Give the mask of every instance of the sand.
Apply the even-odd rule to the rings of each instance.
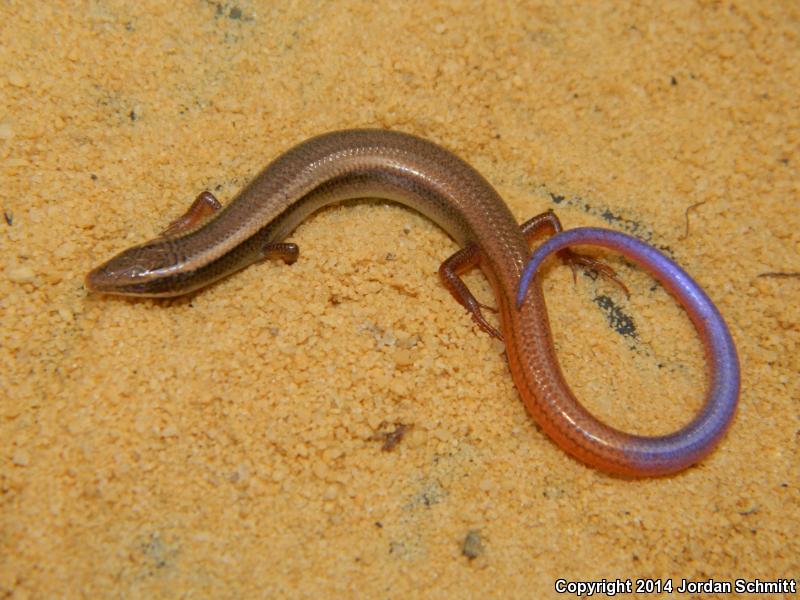
[[[0,299],[0,598],[555,597],[555,580],[715,580],[792,578],[800,573],[799,384],[800,295],[800,10],[795,2],[685,2],[616,9],[614,3],[501,3],[305,2],[50,2],[0,4]],[[733,427],[718,449],[699,465],[672,477],[638,480],[611,477],[573,460],[544,435],[525,411],[510,378],[502,345],[477,329],[440,284],[435,270],[458,247],[437,226],[409,210],[377,202],[325,209],[300,226],[290,238],[300,246],[299,262],[259,264],[187,298],[168,301],[114,299],[86,293],[84,273],[116,252],[154,236],[205,188],[227,201],[272,158],[310,135],[355,125],[390,128],[426,136],[466,158],[495,186],[520,221],[553,207],[567,226],[604,226],[635,234],[667,252],[703,285],[729,323],[743,364],[741,403]],[[646,434],[666,433],[685,424],[702,402],[706,377],[702,347],[685,313],[649,276],[613,255],[604,255],[633,291],[630,300],[612,284],[553,263],[542,273],[558,352],[570,386],[592,412],[620,428]],[[493,304],[489,285],[478,271],[465,278],[480,299]]]

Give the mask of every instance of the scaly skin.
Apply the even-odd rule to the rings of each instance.
[[[585,410],[572,393],[561,372],[554,350],[545,303],[539,282],[535,280],[517,309],[517,293],[529,250],[525,236],[501,197],[477,171],[447,150],[413,135],[381,130],[347,130],[320,135],[302,143],[275,159],[224,209],[195,206],[183,217],[172,224],[161,238],[124,251],[87,275],[86,284],[91,291],[132,296],[173,296],[191,292],[266,257],[275,255],[291,263],[297,256],[297,246],[282,242],[304,218],[323,206],[351,198],[377,197],[392,200],[414,208],[437,223],[467,250],[445,263],[442,274],[446,285],[485,330],[499,336],[480,316],[480,307],[466,288],[458,285],[457,272],[477,263],[490,281],[496,297],[511,374],[528,411],[544,429],[565,451],[588,464],[609,472],[631,476],[661,475],[678,471],[702,459],[714,448],[732,420],[738,396],[738,365],[731,338],[717,310],[712,330],[724,330],[725,336],[709,335],[706,322],[694,318],[701,308],[687,301],[680,286],[670,288],[695,321],[711,357],[713,378],[703,408],[693,422],[672,435],[657,437],[633,436],[608,427]],[[666,270],[668,261],[652,261],[641,263],[668,286],[674,273]],[[558,233],[560,225],[551,213],[536,222]],[[561,249],[562,255],[575,263],[590,260]],[[613,246],[625,254],[630,254],[627,242]],[[550,239],[561,243],[568,231]],[[702,302],[714,308],[704,293]],[[726,339],[729,347],[719,348]]]

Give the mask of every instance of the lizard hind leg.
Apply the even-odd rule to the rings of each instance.
[[[577,282],[577,267],[581,266],[595,271],[618,285],[629,298],[630,293],[627,287],[617,274],[615,270],[602,260],[576,252],[568,248],[557,251],[557,256],[567,265],[571,268],[573,275],[573,280]],[[529,245],[542,231],[546,231],[549,237],[563,231],[563,227],[558,217],[551,209],[546,212],[535,216],[520,225],[522,233]]]
[[[481,304],[474,296],[459,275],[477,265],[480,259],[480,251],[476,245],[471,244],[459,250],[444,261],[439,268],[439,274],[444,286],[453,296],[469,313],[473,320],[479,327],[490,335],[502,341],[502,334],[487,321],[481,312],[482,308],[497,312],[494,308]]]

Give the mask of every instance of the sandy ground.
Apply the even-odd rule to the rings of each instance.
[[[0,6],[0,360],[0,598],[488,597],[523,598],[555,596],[554,581],[653,578],[664,581],[792,578],[800,573],[799,387],[800,289],[800,10],[796,2],[673,2],[623,10],[612,3],[305,2],[185,2],[3,2]],[[734,425],[716,452],[699,465],[674,477],[636,481],[606,476],[566,456],[528,417],[510,378],[502,346],[477,329],[439,283],[435,269],[458,248],[439,228],[412,211],[377,203],[327,209],[304,223],[291,237],[302,249],[297,264],[260,264],[184,300],[134,301],[89,295],[82,287],[84,273],[117,251],[152,237],[206,188],[226,202],[273,157],[310,135],[354,125],[392,128],[426,136],[466,158],[494,184],[520,221],[553,207],[567,226],[596,225],[631,232],[665,250],[699,280],[724,314],[737,341],[743,372],[741,403]],[[561,363],[575,392],[595,414],[626,430],[654,434],[676,430],[700,405],[706,380],[702,348],[684,312],[646,274],[609,255],[632,291],[630,301],[614,286],[556,265],[543,273]],[[466,279],[481,299],[493,303],[487,282],[476,272]],[[406,432],[388,452],[382,446],[399,427]]]

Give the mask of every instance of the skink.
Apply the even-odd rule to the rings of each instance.
[[[347,130],[320,135],[299,144],[273,161],[224,209],[208,191],[200,195],[185,215],[171,224],[160,238],[125,250],[86,275],[86,287],[92,291],[129,296],[174,296],[191,292],[264,258],[276,257],[292,263],[298,256],[298,246],[283,241],[303,219],[325,205],[353,198],[384,198],[412,207],[437,223],[461,245],[461,249],[443,263],[439,270],[443,283],[482,329],[504,341],[512,378],[528,411],[553,440],[576,458],[604,471],[629,476],[654,476],[677,472],[701,460],[717,445],[733,418],[738,399],[739,373],[735,347],[722,317],[699,287],[681,271],[680,283],[673,286],[677,266],[663,256],[644,258],[632,238],[625,236],[608,245],[639,262],[671,290],[693,319],[711,362],[712,379],[702,409],[688,425],[669,436],[647,437],[628,434],[603,424],[581,406],[564,379],[556,357],[540,282],[532,275],[544,255],[556,250],[568,263],[592,266],[612,277],[614,272],[597,260],[567,250],[568,244],[600,241],[596,238],[569,238],[552,212],[541,214],[520,226],[494,188],[466,162],[439,146],[415,136],[383,130]],[[479,304],[458,276],[471,267],[480,266],[495,292],[502,334],[485,321]],[[520,287],[529,252],[528,240],[542,232],[554,234],[546,248],[535,256]]]

